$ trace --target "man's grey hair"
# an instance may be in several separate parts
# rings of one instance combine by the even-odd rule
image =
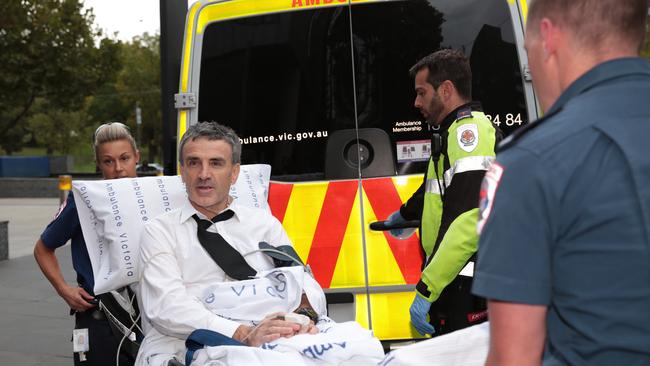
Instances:
[[[618,45],[626,47],[630,46],[638,49],[642,46],[646,31],[646,23],[649,5],[648,0],[534,0],[529,4],[528,19],[528,28],[536,32],[539,27],[539,23],[543,18],[547,18],[557,24],[569,29],[578,43],[578,47],[598,50]]]
[[[222,140],[226,142],[231,146],[232,152],[232,164],[239,164],[241,160],[241,144],[240,139],[234,131],[229,127],[225,126],[213,121],[207,121],[205,122],[200,122],[190,126],[181,139],[178,150],[179,154],[179,162],[182,166],[184,164],[183,157],[183,150],[187,141],[193,141],[199,138],[206,138],[209,140]]]

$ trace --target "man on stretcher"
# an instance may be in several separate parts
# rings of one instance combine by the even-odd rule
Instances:
[[[326,317],[325,298],[322,289],[301,264],[282,225],[268,211],[244,206],[233,201],[228,192],[239,175],[241,147],[239,137],[229,128],[213,122],[204,122],[191,126],[180,141],[179,156],[181,175],[189,197],[186,204],[156,218],[144,227],[140,244],[141,292],[142,311],[149,326],[136,361],[136,365],[166,365],[170,362],[185,362],[186,338],[198,328],[212,331],[245,345],[258,347],[260,363],[265,356],[265,365],[273,358],[265,353],[294,347],[297,351],[289,357],[307,357],[309,362],[321,360],[329,353],[345,358],[344,354],[351,352],[352,338],[336,351],[336,338],[321,339],[318,344],[327,346],[311,349],[304,343],[327,333],[327,337],[333,337],[338,331],[329,332],[335,324]],[[361,341],[369,359],[381,359],[383,353],[379,341],[354,323],[360,335],[357,340]],[[244,363],[243,356],[234,354],[221,359]],[[203,354],[204,360],[221,356]]]

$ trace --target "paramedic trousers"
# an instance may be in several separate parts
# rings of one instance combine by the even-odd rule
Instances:
[[[114,336],[110,327],[109,322],[104,313],[95,308],[83,312],[75,312],[75,329],[88,329],[89,341],[89,351],[85,353],[86,360],[81,362],[79,353],[74,353],[74,366],[116,366],[116,355],[120,339]],[[120,352],[119,366],[133,366],[134,360],[123,352]]]
[[[458,276],[444,289],[438,300],[433,303],[430,309],[430,323],[435,327],[436,331],[435,336],[446,334],[460,329],[479,324],[487,320],[487,308],[485,299],[471,294],[472,277]]]

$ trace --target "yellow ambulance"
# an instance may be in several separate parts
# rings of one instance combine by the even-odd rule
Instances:
[[[193,123],[213,120],[230,126],[241,136],[243,164],[264,163],[273,166],[268,200],[273,214],[282,222],[297,250],[327,293],[329,314],[336,320],[356,320],[384,341],[399,341],[421,337],[409,324],[409,310],[423,259],[416,234],[403,240],[368,228],[371,221],[384,220],[419,187],[430,152],[431,130],[413,106],[414,92],[408,69],[423,56],[442,48],[461,49],[470,59],[473,75],[473,99],[481,101],[486,113],[506,134],[538,116],[537,105],[527,70],[527,60],[523,45],[523,15],[526,9],[526,0],[410,0],[396,1],[362,0],[203,0],[193,4],[188,12],[184,36],[179,89],[174,101],[178,112],[178,137]]]

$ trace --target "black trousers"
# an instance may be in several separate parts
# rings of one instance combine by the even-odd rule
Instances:
[[[75,312],[75,329],[88,329],[89,343],[89,351],[85,353],[86,361],[80,361],[79,353],[74,353],[74,366],[115,366],[117,349],[120,341],[112,332],[109,322],[104,313],[96,309],[91,309],[86,312]],[[135,360],[124,352],[120,352],[119,366],[133,366]]]
[[[442,335],[474,325],[479,324],[487,320],[487,308],[485,299],[471,294],[472,277],[458,276],[443,291],[437,301],[432,304],[429,312],[430,322],[436,329],[434,336]]]

